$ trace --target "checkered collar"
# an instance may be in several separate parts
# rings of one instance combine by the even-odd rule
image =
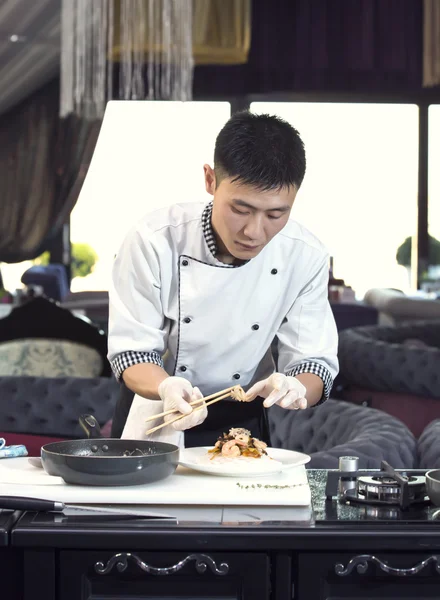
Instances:
[[[214,232],[212,226],[212,217],[213,203],[211,200],[206,206],[203,211],[201,220],[204,237],[209,250],[215,259],[217,260],[218,248]],[[237,260],[232,264],[226,264],[222,263],[223,266],[233,268],[239,267],[247,263],[249,261],[241,261]]]
[[[202,227],[205,240],[209,250],[214,257],[216,257],[218,250],[217,244],[211,221],[212,217],[213,203],[211,200],[205,207],[203,211],[201,219],[202,223]]]

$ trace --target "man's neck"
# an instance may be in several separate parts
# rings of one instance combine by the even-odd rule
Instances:
[[[220,262],[226,264],[238,264],[238,259],[237,259],[229,253],[225,254],[218,252],[216,259]]]
[[[216,258],[219,262],[230,265],[240,265],[247,261],[244,261],[238,259],[231,254],[227,249],[225,245],[216,231],[216,230],[211,218],[211,224],[212,230],[216,240],[217,250]]]
[[[246,263],[248,261],[243,261],[234,257],[228,250],[217,233],[212,220],[212,209],[213,205],[211,201],[205,208],[203,212],[202,219],[203,231],[207,245],[212,254],[216,259],[218,261],[229,266],[239,266]]]

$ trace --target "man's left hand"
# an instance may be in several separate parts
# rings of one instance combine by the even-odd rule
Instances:
[[[257,383],[249,389],[246,395],[248,401],[252,401],[258,396],[265,398],[263,405],[267,408],[277,403],[282,408],[294,410],[303,409],[307,408],[308,404],[305,396],[307,391],[305,387],[297,378],[279,373],[274,373],[268,378]]]

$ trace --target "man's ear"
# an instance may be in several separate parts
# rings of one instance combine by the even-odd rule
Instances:
[[[214,169],[212,169],[210,165],[206,164],[205,164],[203,168],[204,168],[205,186],[206,191],[211,195],[214,195],[216,187],[216,178]]]

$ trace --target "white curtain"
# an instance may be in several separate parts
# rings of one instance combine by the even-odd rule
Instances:
[[[73,113],[89,119],[102,118],[106,102],[114,97],[113,90],[117,87],[117,98],[122,99],[157,99],[186,101],[192,98],[193,67],[194,63],[192,45],[193,0],[62,0],[61,36],[61,90],[60,113],[62,117]],[[116,48],[120,65],[117,83],[113,81],[114,68],[113,57]]]

